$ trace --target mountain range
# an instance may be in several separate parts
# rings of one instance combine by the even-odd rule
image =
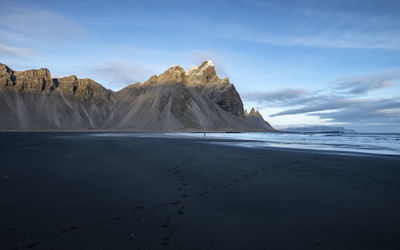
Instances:
[[[315,125],[311,126],[293,127],[285,128],[287,129],[281,129],[281,131],[287,132],[291,132],[310,133],[327,133],[331,132],[350,133],[357,133],[355,130],[337,126],[316,125]]]
[[[90,79],[78,79],[75,75],[61,78],[52,78],[48,69],[43,68],[35,70],[19,71],[14,71],[4,64],[0,64],[0,130],[125,130],[150,131],[275,131],[269,123],[264,120],[259,112],[253,109],[249,112],[245,111],[240,96],[228,78],[221,79],[216,73],[214,65],[211,61],[205,61],[199,67],[193,66],[186,71],[178,65],[174,65],[158,76],[154,75],[145,82],[132,84],[116,92],[105,88],[98,83]]]

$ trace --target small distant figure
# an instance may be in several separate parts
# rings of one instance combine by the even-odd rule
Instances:
[[[206,136],[206,133],[204,133],[204,136]]]

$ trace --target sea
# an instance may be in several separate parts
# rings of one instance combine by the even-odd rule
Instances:
[[[252,132],[250,133],[110,133],[94,134],[98,136],[116,136],[151,137],[189,138],[208,139],[207,143],[211,143],[241,147],[261,148],[270,147],[297,149],[303,149],[323,151],[334,153],[359,153],[389,155],[400,155],[400,133],[278,133]]]

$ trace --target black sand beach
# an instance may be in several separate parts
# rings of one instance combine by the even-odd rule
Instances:
[[[393,156],[328,154],[315,151],[243,148],[210,144],[206,140],[136,137],[96,137],[86,133],[0,133],[0,249],[400,249],[400,157]]]

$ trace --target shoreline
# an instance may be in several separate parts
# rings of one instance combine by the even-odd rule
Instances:
[[[70,132],[79,132],[96,133],[100,132],[121,133],[261,133],[259,132],[266,133],[288,133],[290,132],[275,131],[263,130],[241,131],[232,131],[226,130],[228,131],[208,130],[173,130],[169,131],[165,130],[95,130],[91,129],[85,130],[53,130],[49,129],[51,130],[0,130],[0,133],[15,132]]]
[[[244,138],[239,138],[209,137],[205,136],[197,137],[190,137],[191,134],[195,135],[202,134],[232,134],[231,132],[168,132],[162,131],[158,132],[154,131],[120,131],[98,130],[94,130],[84,131],[86,130],[56,131],[52,130],[48,131],[41,130],[41,131],[0,131],[0,134],[15,133],[14,134],[23,133],[29,134],[30,133],[43,133],[56,134],[65,133],[70,135],[74,134],[83,134],[87,133],[92,135],[97,133],[102,134],[131,134],[134,136],[127,135],[126,138],[142,137],[135,134],[143,134],[150,138],[163,138],[195,140],[200,140],[202,141],[207,140],[211,143],[219,144],[222,146],[228,146],[259,149],[283,150],[304,152],[308,152],[326,154],[352,155],[357,156],[357,155],[364,156],[379,156],[396,157],[400,156],[400,153],[395,152],[391,153],[367,152],[359,150],[340,150],[332,148],[317,149],[315,148],[304,146],[306,147],[295,146],[291,147],[279,145],[278,141],[276,145],[256,145],[261,144],[269,143],[271,142],[259,139]],[[235,132],[234,134],[251,134],[260,132]],[[294,134],[303,135],[305,134],[294,132],[282,132],[281,134]],[[245,143],[254,143],[254,145],[239,145]],[[357,135],[370,134],[372,133],[354,133]],[[268,133],[276,134],[275,132],[261,132],[261,133]],[[374,133],[377,135],[386,135],[381,133]],[[388,135],[393,135],[393,133],[388,133]],[[180,136],[174,136],[174,134],[178,135]],[[238,144],[233,144],[235,142]]]
[[[400,158],[375,155],[369,157],[349,155],[323,154],[310,150],[302,151],[276,148],[260,149],[215,145],[203,140],[193,139],[141,137],[110,137],[74,136],[70,133],[64,133],[65,137],[54,139],[55,133],[0,133],[0,156],[2,160],[0,177],[2,204],[0,208],[2,227],[0,237],[0,248],[11,249],[98,249],[102,248],[119,249],[292,249],[395,249],[400,247],[400,200],[398,196],[400,189]]]

